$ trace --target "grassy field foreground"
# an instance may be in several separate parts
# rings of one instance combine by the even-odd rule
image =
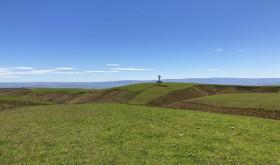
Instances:
[[[177,110],[118,104],[111,103],[107,104],[95,103],[97,104],[67,105],[54,105],[27,107],[17,108],[0,112],[0,164],[80,164],[142,164],[146,163],[153,164],[274,164],[280,164],[280,121],[245,117],[190,111]]]

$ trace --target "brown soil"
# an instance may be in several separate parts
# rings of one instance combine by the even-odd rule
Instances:
[[[181,101],[167,106],[166,107],[170,108],[181,109],[190,110],[194,110],[206,112],[212,112],[216,113],[229,114],[243,116],[257,117],[262,118],[266,118],[271,119],[280,120],[280,111],[278,110],[266,110],[259,108],[241,108],[221,107],[217,107],[210,105],[197,103],[185,101]]]
[[[28,90],[25,88],[0,88],[0,93],[4,93],[15,92]]]
[[[94,102],[98,101],[98,99],[102,94],[104,92],[93,92],[95,93],[90,93],[85,95],[81,95],[77,97],[76,97],[73,99],[66,102],[66,103],[71,104],[81,103]]]
[[[46,101],[54,102],[60,104],[65,103],[79,96],[81,94],[73,94],[65,92],[56,92],[58,93],[50,92],[43,92],[45,93],[30,94],[26,96],[26,97],[30,98],[35,99]]]
[[[147,104],[151,106],[156,106],[165,107],[169,105],[180,101],[187,100],[200,97],[219,94],[241,93],[275,93],[279,91],[279,87],[263,87],[235,86],[231,86],[211,85],[197,85],[190,88],[185,89],[171,92],[168,94],[164,96],[159,97],[151,101],[151,102]]]
[[[29,93],[30,91],[29,89],[23,88],[0,88],[0,96],[6,95],[15,96],[23,96]]]
[[[116,90],[111,90],[103,92],[97,92],[88,94],[84,96],[78,97],[74,99],[67,103],[78,103],[95,102],[118,102],[125,103],[135,95],[136,95],[135,93],[127,90],[122,90],[114,89]]]
[[[103,91],[99,92],[95,92],[84,95],[81,94],[83,93],[70,94],[72,93],[62,92],[56,92],[58,93],[51,92],[47,92],[34,94],[30,94],[26,95],[26,97],[36,99],[47,101],[49,101],[61,104],[75,104],[79,103],[96,102],[120,102],[124,103],[128,101],[132,96],[133,98],[134,93],[126,90],[119,90],[115,90]]]
[[[10,109],[12,108],[26,106],[42,105],[44,104],[35,103],[31,102],[22,102],[16,101],[18,102],[8,101],[10,102],[1,103],[0,106],[0,110]]]

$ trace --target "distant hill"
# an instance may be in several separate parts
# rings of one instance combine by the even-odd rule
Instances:
[[[0,83],[0,88],[20,88],[24,87],[35,88],[71,88],[92,89],[102,89],[115,87],[128,85],[140,83],[155,82],[157,81],[155,80],[148,80],[144,81],[134,80],[125,80],[123,81],[119,81],[97,82],[14,82]],[[187,79],[166,79],[162,81],[165,82],[173,82],[190,83],[211,84],[232,85],[244,85],[259,86],[276,85],[280,85],[280,78],[189,78]]]

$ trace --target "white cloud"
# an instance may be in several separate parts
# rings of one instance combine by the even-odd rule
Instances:
[[[115,73],[120,71],[100,71],[96,70],[94,71],[85,71],[82,73]]]
[[[58,70],[30,70],[32,71],[18,72],[12,72],[12,73],[21,75],[28,74],[47,74],[54,73]]]
[[[95,73],[113,73],[120,72],[117,70],[93,70],[77,72],[73,71],[67,71],[76,68],[70,68],[66,67],[53,69],[34,69],[30,70],[28,67],[3,67],[1,68],[0,69],[0,74],[1,78],[15,78],[19,76],[20,75],[38,75],[57,74],[62,74],[60,75],[67,74],[76,74]]]
[[[126,68],[114,68],[111,70],[125,71],[140,71],[151,70],[153,69],[139,68],[130,67]]]
[[[105,64],[108,66],[119,66],[119,64]]]
[[[214,69],[208,69],[208,71],[218,71],[222,69],[218,69],[212,68]]]
[[[11,70],[2,69],[4,70],[0,69],[0,75],[3,75],[1,76],[6,75],[12,75],[10,74],[14,72],[11,72]]]
[[[214,50],[217,52],[221,52],[224,51],[220,48]]]
[[[61,70],[73,70],[77,68],[66,67],[62,67],[60,68],[56,68],[54,69]]]
[[[0,71],[9,71],[13,69],[5,68],[0,68]]]
[[[35,68],[32,67],[12,67],[10,68],[21,70],[30,70]]]
[[[4,79],[9,78],[17,78],[19,76],[1,76],[0,74],[0,80],[2,78],[6,78]]]
[[[32,67],[2,67],[1,69],[0,67],[0,71],[4,71],[17,70],[30,70],[35,68]]]
[[[57,70],[51,69],[47,69],[49,70],[35,70],[21,71],[5,70],[0,70],[0,75],[4,76],[11,75],[37,75],[52,74],[78,74],[81,72],[69,72],[65,71],[65,72]]]
[[[16,72],[16,74],[39,74],[37,75],[44,74],[80,74],[80,72],[66,72],[68,71],[64,72],[56,70],[30,70],[32,71],[24,72]]]
[[[65,72],[55,71],[57,72],[53,72],[53,74],[80,74],[80,72]]]

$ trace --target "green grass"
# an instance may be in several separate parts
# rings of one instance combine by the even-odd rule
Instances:
[[[162,83],[158,85],[157,84],[153,84],[144,90],[142,91],[128,102],[130,104],[138,104],[142,105],[146,104],[154,99],[158,97],[163,96],[173,91],[182,89],[191,87],[195,85],[196,84],[180,83]]]
[[[54,105],[27,107],[23,107],[0,112],[0,164],[114,164],[232,164],[280,164],[280,121],[263,119],[190,111],[146,107],[141,106],[118,104],[100,104],[62,105]]]
[[[0,99],[0,103],[7,103],[22,102],[27,102],[31,101],[29,102],[37,104],[42,104],[46,105],[46,104],[48,105],[53,104],[55,103],[39,100],[33,99],[21,97],[9,96],[1,96]]]
[[[113,88],[114,89],[122,89],[131,91],[136,92],[138,92],[146,89],[156,84],[154,83],[138,83],[140,84],[135,84],[124,86]]]
[[[261,108],[269,110],[280,110],[280,94],[278,93],[240,93],[236,94],[225,94],[209,96],[202,97],[190,100],[189,101],[207,104],[214,105],[214,106],[227,107],[248,108]]]
[[[75,94],[75,93],[79,93],[83,94],[90,93],[95,91],[97,90],[89,89],[80,89],[64,88],[33,88],[32,87],[31,92],[35,94],[41,93],[52,92],[56,93],[54,92],[65,92]]]

